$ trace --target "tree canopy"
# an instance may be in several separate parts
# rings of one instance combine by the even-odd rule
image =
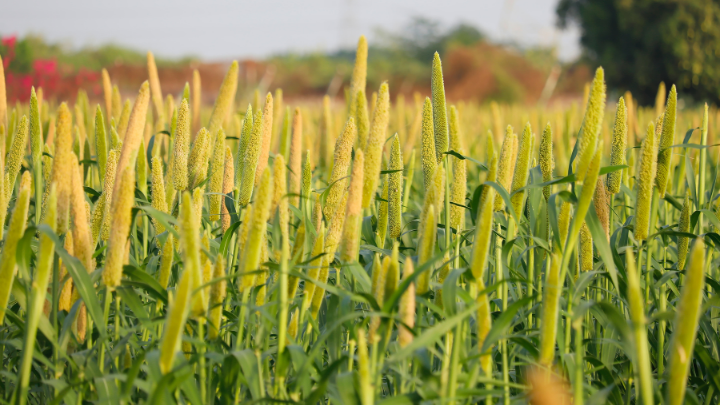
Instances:
[[[698,100],[720,101],[720,2],[716,0],[560,0],[556,10],[560,27],[564,28],[573,23],[580,26],[584,58],[591,63],[604,66],[608,85],[633,92],[634,96],[643,103],[651,103],[654,99],[659,83],[676,84],[682,95]]]

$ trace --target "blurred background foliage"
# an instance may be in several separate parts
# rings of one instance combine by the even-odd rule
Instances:
[[[561,28],[575,23],[580,27],[583,52],[582,60],[591,65],[604,67],[608,86],[621,91],[628,90],[643,104],[651,104],[654,100],[659,82],[677,85],[679,94],[688,99],[716,102],[720,101],[720,1],[710,0],[561,0],[557,7],[558,22]]]
[[[368,63],[368,88],[377,88],[382,81],[388,80],[393,97],[398,95],[429,94],[429,62],[436,50],[443,58],[446,75],[446,91],[450,99],[482,102],[497,101],[511,103],[537,103],[552,70],[559,63],[553,48],[523,48],[511,43],[493,43],[476,27],[463,23],[444,29],[438,22],[422,18],[415,18],[395,32],[378,31],[370,45]],[[39,36],[28,36],[23,38],[6,37],[0,49],[6,68],[20,84],[9,84],[8,99],[26,101],[30,93],[28,75],[37,74],[32,66],[40,66],[39,62],[54,62],[52,73],[59,76],[61,82],[71,82],[75,73],[81,71],[98,73],[102,68],[107,68],[123,93],[129,96],[145,78],[145,53],[113,44],[92,48],[74,49],[65,45],[48,43]],[[262,91],[282,88],[286,97],[317,97],[327,94],[340,98],[351,74],[354,57],[354,48],[330,52],[296,53],[278,54],[262,60],[241,60],[240,91],[253,92],[257,87]],[[163,90],[172,93],[180,92],[185,82],[191,80],[192,69],[198,69],[208,89],[218,88],[209,84],[221,81],[228,61],[214,63],[191,57],[180,59],[164,59],[161,55],[156,58]],[[554,94],[554,99],[579,98],[584,85],[589,79],[589,69],[581,64],[572,63],[563,65]],[[73,97],[78,92],[64,86],[61,92],[45,89],[46,97]],[[100,87],[90,86],[90,97],[99,99]],[[32,82],[37,83],[39,78],[35,77]]]

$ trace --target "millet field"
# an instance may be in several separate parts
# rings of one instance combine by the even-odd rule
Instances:
[[[29,104],[7,105],[3,70],[0,75],[0,403],[7,404],[415,404],[716,404],[720,399],[720,219],[720,143],[720,111],[706,104],[680,104],[675,86],[660,83],[654,107],[640,107],[630,93],[607,100],[604,69],[598,67],[581,103],[536,106],[446,101],[440,55],[427,62],[431,97],[391,98],[388,84],[366,88],[368,44],[361,36],[345,98],[283,102],[282,90],[243,99],[238,93],[238,63],[230,66],[212,104],[203,103],[201,78],[197,70],[180,95],[163,94],[154,57],[147,53],[147,79],[131,99],[124,100],[107,71],[102,74],[102,101],[92,104],[82,89],[74,101],[44,100],[41,88],[33,88]]]

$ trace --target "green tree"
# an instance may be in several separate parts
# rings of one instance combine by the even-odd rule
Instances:
[[[643,103],[650,104],[654,99],[659,83],[676,84],[681,94],[699,100],[720,101],[720,2],[713,0],[560,0],[556,10],[560,27],[564,28],[571,24],[578,24],[581,30],[581,42],[586,60],[595,65],[601,65],[605,68],[607,81],[610,86],[631,91]]]

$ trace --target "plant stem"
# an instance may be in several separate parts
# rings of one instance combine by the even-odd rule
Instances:
[[[199,357],[199,373],[200,395],[203,401],[207,401],[206,373],[205,364],[205,353],[204,345],[200,345],[197,350]],[[204,328],[206,319],[201,317],[198,321],[198,327],[197,331],[198,337],[203,342],[205,338]]]
[[[452,239],[450,221],[450,183],[452,178],[451,171],[451,164],[450,155],[445,155],[446,163],[446,168],[445,172],[446,176],[445,187],[445,197],[444,201],[445,207],[445,245],[444,249],[447,250],[450,248]]]
[[[110,303],[112,299],[112,293],[109,288],[105,287],[104,304],[104,313],[103,311],[104,318],[103,325],[107,331],[107,326],[109,317]],[[100,344],[99,353],[99,362],[98,366],[101,373],[104,371],[105,347],[105,341],[101,340]]]
[[[574,326],[575,336],[575,370],[574,393],[574,405],[582,405],[583,403],[584,364],[583,355],[584,350],[583,345],[583,335],[582,318],[579,318]]]
[[[659,323],[658,330],[657,369],[658,376],[662,376],[664,372],[664,353],[665,339],[666,321],[662,318]],[[667,311],[667,287],[665,282],[660,286],[659,297],[659,310],[661,313]],[[667,265],[667,247],[663,245],[663,264],[661,272],[661,276],[665,274],[665,269]],[[668,220],[669,214],[667,204],[663,204],[663,208],[665,223],[670,223]]]

